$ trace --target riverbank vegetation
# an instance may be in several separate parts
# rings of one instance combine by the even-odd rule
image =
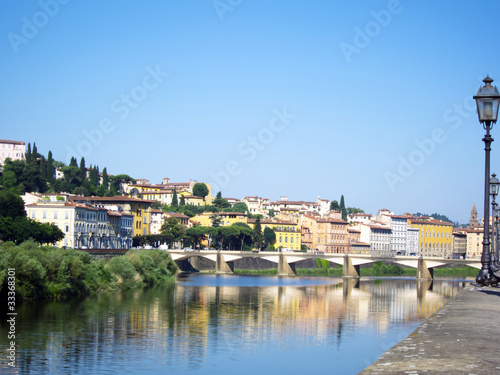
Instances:
[[[109,260],[102,259],[94,260],[88,253],[72,249],[63,249],[39,245],[32,241],[27,241],[17,246],[11,242],[0,244],[0,299],[4,299],[7,294],[7,274],[9,269],[14,270],[16,283],[15,285],[16,299],[21,300],[50,299],[67,299],[71,297],[154,285],[162,283],[175,281],[175,274],[178,268],[165,251],[157,250],[129,250],[125,255],[114,257]]]

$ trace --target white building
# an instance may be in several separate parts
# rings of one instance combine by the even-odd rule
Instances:
[[[19,141],[4,140],[0,140],[0,165],[4,165],[5,159],[9,158],[12,160],[25,160],[25,142]]]
[[[391,223],[390,221],[391,231],[391,252],[395,255],[408,255],[406,247],[407,241],[407,234],[408,226],[407,224],[408,218],[404,216],[390,215]]]
[[[406,254],[404,255],[413,255],[417,256],[418,255],[419,243],[419,229],[417,228],[413,228],[408,226],[407,228],[406,241]]]

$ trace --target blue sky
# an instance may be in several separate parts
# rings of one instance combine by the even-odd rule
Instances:
[[[493,1],[472,2],[408,0],[335,2],[331,1],[237,0],[100,1],[52,0],[28,1],[4,0],[0,6],[0,124],[1,138],[36,143],[39,151],[67,163],[71,156],[85,157],[87,164],[97,164],[112,174],[124,173],[159,184],[164,176],[180,182],[193,179],[214,184],[227,198],[257,195],[274,200],[285,194],[292,200],[338,199],[344,195],[347,206],[357,206],[374,215],[380,207],[399,212],[440,212],[459,222],[468,222],[473,202],[482,213],[484,164],[483,132],[471,100],[487,74],[500,82],[498,28],[486,15],[500,12],[500,3]],[[492,143],[492,172],[500,173],[500,143]]]

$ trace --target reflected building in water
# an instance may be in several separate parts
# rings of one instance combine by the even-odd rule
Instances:
[[[465,283],[441,281],[418,283],[413,280],[354,280],[330,279],[328,285],[284,286],[194,286],[181,282],[170,287],[157,288],[113,294],[104,294],[78,301],[45,304],[35,312],[26,304],[23,321],[30,322],[30,332],[20,344],[28,355],[22,357],[24,369],[29,369],[31,359],[47,352],[42,369],[64,368],[69,352],[73,362],[81,361],[84,369],[88,361],[111,362],[132,356],[150,356],[153,362],[163,366],[187,365],[191,368],[201,367],[210,355],[235,356],[248,355],[267,345],[286,347],[299,343],[305,346],[340,345],[345,334],[367,327],[383,334],[394,326],[414,324],[430,316],[461,289]],[[128,349],[131,345],[135,348],[133,353]],[[209,275],[196,277],[216,277]]]

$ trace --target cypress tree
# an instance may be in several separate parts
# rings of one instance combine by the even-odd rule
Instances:
[[[174,188],[174,190],[172,200],[172,204],[170,205],[174,206],[178,206],[178,198],[176,190],[176,188]]]
[[[347,221],[347,212],[345,206],[344,197],[342,194],[339,207],[342,213],[342,220]]]
[[[25,157],[27,163],[31,162],[32,156],[31,148],[31,144],[29,143],[28,142],[28,146]]]
[[[99,168],[97,164],[95,167],[95,172],[94,179],[96,188],[97,187],[100,185],[100,177]]]
[[[48,155],[46,167],[46,172],[47,180],[51,183],[52,183],[54,179],[53,177],[54,173],[54,170],[52,153],[49,149]]]
[[[254,230],[253,239],[255,248],[259,249],[260,250],[263,246],[263,241],[264,239],[261,226],[260,217],[257,217],[254,227],[253,232]]]
[[[69,166],[74,167],[78,167],[77,161],[75,157],[71,157],[71,160]]]
[[[106,167],[105,167],[102,172],[102,185],[103,185],[105,189],[107,189],[109,188],[109,184],[107,171]]]
[[[43,178],[44,184],[47,180],[47,168],[46,161],[44,157],[43,156],[40,160],[40,173],[42,180]]]
[[[36,163],[38,158],[38,154],[36,144],[34,141],[33,148],[31,157],[31,161],[35,162]]]
[[[83,156],[80,161],[80,178],[82,182],[83,183],[86,178],[86,173],[85,160]]]

